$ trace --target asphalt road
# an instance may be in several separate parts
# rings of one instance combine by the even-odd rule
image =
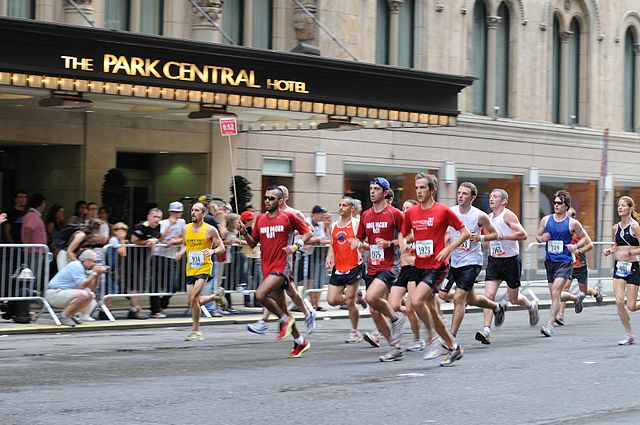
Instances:
[[[420,353],[408,353],[403,362],[381,363],[377,358],[386,350],[370,348],[367,344],[345,345],[347,320],[322,321],[304,358],[287,359],[291,342],[276,342],[274,328],[265,336],[249,334],[241,325],[209,326],[203,328],[206,340],[196,343],[183,341],[187,328],[174,328],[54,334],[0,336],[0,424],[200,424],[255,423],[266,424],[457,423],[492,424],[500,423],[567,424],[640,424],[639,374],[640,346],[616,346],[623,333],[613,306],[589,307],[579,316],[567,314],[567,326],[557,329],[553,338],[545,338],[527,324],[526,311],[508,311],[504,326],[494,332],[492,346],[482,346],[472,338],[481,324],[481,314],[468,314],[458,337],[465,350],[464,359],[449,368],[438,367],[438,360],[424,361]],[[372,326],[369,319],[362,321],[363,329]],[[636,327],[640,326],[637,315],[631,318]]]

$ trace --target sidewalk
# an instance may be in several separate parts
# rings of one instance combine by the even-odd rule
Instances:
[[[182,306],[166,310],[167,318],[151,318],[144,320],[118,319],[120,317],[126,317],[126,311],[120,310],[115,311],[114,314],[117,320],[113,322],[102,320],[70,327],[62,325],[58,327],[53,320],[45,311],[35,322],[28,324],[20,324],[0,319],[0,335],[75,332],[85,332],[107,330],[173,327],[190,327],[192,322],[191,317],[185,315],[186,308]],[[232,314],[222,317],[208,318],[202,317],[200,322],[201,326],[253,323],[261,317],[261,308],[238,306],[233,306],[238,309],[238,314]],[[336,307],[326,307],[326,311],[317,313],[318,320],[348,319],[348,310],[342,310]],[[451,314],[453,309],[453,303],[446,303],[442,302],[441,307],[443,314]],[[598,307],[592,297],[584,301],[585,308]],[[548,309],[550,304],[549,300],[540,300],[539,306],[540,310]],[[614,304],[615,300],[611,296],[604,299],[603,305]],[[478,307],[467,308],[467,314],[482,312]],[[369,311],[360,309],[360,318],[370,317]],[[296,319],[303,319],[303,315],[299,313],[292,313]],[[568,311],[574,311],[571,302],[568,307]],[[515,306],[510,306],[509,310],[521,309]],[[272,315],[269,322],[277,321]]]

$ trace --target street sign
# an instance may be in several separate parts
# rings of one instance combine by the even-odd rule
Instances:
[[[226,118],[220,118],[219,123],[222,136],[233,136],[237,135],[237,125],[235,117],[230,117]]]

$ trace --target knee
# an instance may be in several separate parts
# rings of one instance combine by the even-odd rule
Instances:
[[[632,312],[638,311],[637,310],[637,302],[634,300],[630,300],[634,303],[627,303],[627,309]]]
[[[454,304],[457,305],[464,305],[464,304],[466,300],[466,294],[463,293],[461,294],[456,293],[453,298]]]
[[[266,300],[266,298],[267,294],[265,292],[261,291],[256,291],[255,296],[257,299],[257,300],[261,302],[261,303]]]
[[[407,302],[405,305],[405,313],[410,316],[410,315],[414,314],[415,309],[414,308],[412,303],[411,302]]]
[[[365,299],[368,304],[373,305],[377,305],[377,299],[373,295],[368,292],[367,292],[365,296]]]
[[[335,306],[340,304],[340,301],[338,297],[336,296],[331,296],[327,298],[327,303],[331,306]]]
[[[353,296],[346,296],[345,299],[346,304],[349,306],[354,306],[355,304],[355,297]]]
[[[418,297],[413,297],[411,300],[410,304],[412,305],[414,311],[420,308],[421,305],[424,305],[424,300]]]

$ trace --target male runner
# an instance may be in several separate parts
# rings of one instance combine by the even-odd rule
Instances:
[[[573,254],[588,243],[589,238],[578,221],[568,216],[567,212],[570,207],[570,196],[568,192],[561,190],[554,194],[554,214],[546,216],[541,219],[536,239],[539,242],[546,242],[546,254],[545,265],[551,300],[550,314],[547,324],[540,329],[541,334],[548,338],[554,334],[554,325],[561,301],[573,300],[576,314],[583,311],[583,300],[586,294],[580,290],[577,296],[562,290],[571,279],[573,268]],[[574,233],[580,239],[576,244],[572,243]]]
[[[349,316],[351,323],[351,331],[345,342],[350,343],[357,343],[362,341],[362,336],[358,330],[359,313],[355,304],[360,282],[365,272],[362,257],[360,251],[352,249],[348,241],[354,238],[360,221],[352,216],[355,206],[352,197],[345,196],[340,201],[338,211],[340,219],[331,225],[331,241],[326,258],[326,269],[333,269],[329,282],[327,300],[330,306],[347,304],[349,311]]]
[[[261,252],[263,280],[259,285],[255,294],[260,303],[279,318],[280,326],[280,332],[276,339],[282,340],[292,334],[294,340],[294,346],[289,354],[289,358],[298,358],[311,347],[310,343],[300,335],[295,324],[295,320],[288,310],[285,298],[285,289],[292,284],[292,254],[302,247],[312,234],[305,222],[294,214],[280,209],[280,203],[284,196],[282,190],[277,186],[270,186],[265,193],[264,201],[266,212],[260,214],[257,218],[251,235],[248,234],[243,223],[238,223],[240,231],[245,237],[248,245],[253,249],[259,242],[261,246]],[[302,236],[298,242],[293,243],[294,233],[296,229]]]
[[[579,290],[588,295],[593,295],[598,305],[602,305],[603,297],[600,288],[596,287],[592,288],[588,288],[588,265],[585,253],[589,251],[593,248],[593,244],[590,237],[586,244],[575,252],[571,279],[569,279],[562,291],[570,292],[571,284],[574,279],[578,280]],[[564,312],[566,308],[566,302],[561,302],[560,308],[556,318],[555,323],[560,326],[564,326]],[[576,218],[576,211],[571,207],[567,213],[572,218]],[[579,242],[579,238],[574,233],[572,241],[572,244]],[[583,228],[583,229],[588,236],[587,230]]]
[[[217,254],[225,252],[225,248],[218,232],[214,227],[202,222],[206,213],[205,206],[197,201],[192,207],[191,211],[192,223],[183,226],[180,237],[182,244],[180,249],[176,255],[176,259],[180,260],[183,255],[187,254],[186,268],[188,301],[191,308],[193,324],[191,334],[184,339],[188,341],[203,341],[203,336],[199,329],[200,313],[200,306],[214,300],[220,300],[220,296],[216,294],[207,296],[200,296],[205,283],[210,279],[213,266],[212,257]]]
[[[382,362],[396,361],[404,359],[404,354],[400,348],[400,343],[403,326],[406,320],[405,315],[397,315],[386,299],[390,288],[397,276],[399,260],[399,253],[397,247],[397,235],[401,228],[403,217],[401,211],[385,203],[385,196],[389,193],[390,187],[388,180],[382,177],[378,177],[371,180],[369,184],[369,193],[372,207],[362,213],[356,237],[350,241],[352,249],[362,249],[364,245],[363,239],[369,244],[370,257],[365,277],[366,295],[366,301],[369,305],[371,315],[378,329],[387,340],[392,348],[389,352],[379,358]],[[385,317],[391,321],[391,330],[387,323]]]
[[[526,240],[528,236],[515,214],[510,210],[506,208],[508,201],[508,193],[502,189],[492,189],[489,198],[489,206],[491,210],[489,216],[491,222],[498,232],[497,240],[485,242],[484,246],[490,248],[485,280],[485,297],[494,302],[496,293],[503,280],[508,284],[507,296],[510,303],[519,305],[527,308],[529,312],[529,321],[531,326],[535,326],[539,319],[537,302],[532,303],[523,295],[519,293],[521,270],[521,262],[519,252],[519,240]],[[492,309],[484,309],[484,328],[480,331],[476,332],[475,339],[484,344],[491,344],[491,324],[494,313]]]
[[[506,304],[499,304],[481,295],[476,294],[473,288],[477,277],[482,270],[483,258],[481,244],[486,241],[491,241],[497,239],[498,233],[487,214],[472,205],[477,196],[477,187],[472,182],[462,182],[459,187],[457,193],[457,205],[452,208],[453,211],[463,223],[470,233],[470,237],[453,251],[450,262],[449,283],[456,283],[456,288],[453,296],[454,308],[451,326],[451,333],[455,337],[464,318],[466,304],[493,310],[495,316],[494,321],[496,326],[501,326],[504,319]],[[451,240],[455,240],[460,233],[451,227],[449,229]]]
[[[463,357],[463,351],[445,325],[439,313],[434,296],[448,271],[448,259],[453,250],[467,240],[470,234],[460,219],[455,215],[451,209],[435,201],[434,196],[437,190],[437,177],[431,174],[418,173],[415,177],[416,194],[419,204],[409,209],[405,215],[401,233],[399,237],[402,250],[406,243],[415,242],[416,258],[415,264],[417,285],[412,297],[411,301],[418,316],[427,327],[431,316],[434,327],[448,349],[448,353],[441,362],[440,366],[449,366]],[[449,244],[445,245],[445,236],[449,225],[459,232],[458,237]]]

